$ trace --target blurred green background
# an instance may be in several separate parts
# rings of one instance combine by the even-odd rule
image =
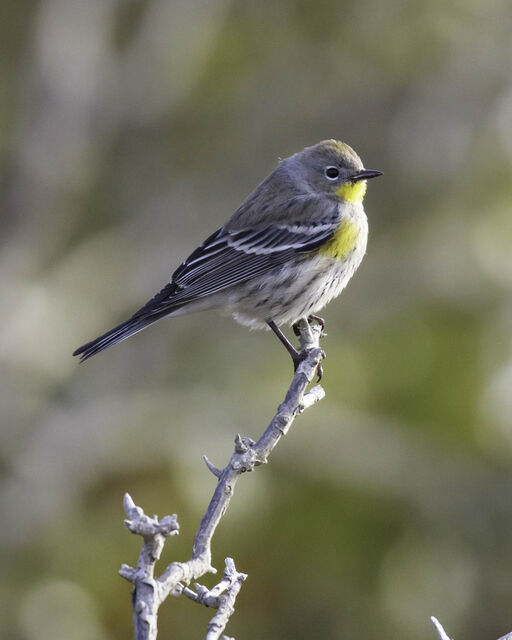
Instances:
[[[325,400],[300,418],[267,467],[241,480],[231,507],[214,538],[214,563],[221,571],[226,554],[248,575],[227,633],[243,640],[262,638],[435,638],[428,616],[436,615],[455,639],[496,638],[512,629],[512,184],[512,7],[509,0],[317,1],[24,0],[3,3],[0,23],[1,337],[0,354],[1,522],[0,635],[11,640],[128,638],[131,633],[130,587],[116,573],[122,562],[136,563],[140,542],[123,528],[122,494],[128,490],[150,515],[178,512],[182,535],[169,541],[161,564],[189,558],[193,535],[215,485],[200,457],[206,453],[219,467],[228,460],[236,432],[257,437],[269,421],[291,378],[290,360],[272,335],[243,328],[210,312],[164,321],[79,367],[71,351],[125,318],[164,285],[172,270],[206,235],[217,229],[280,158],[325,138],[337,137],[356,147],[367,167],[384,170],[385,176],[369,185],[366,207],[370,221],[369,253],[345,294],[326,310]],[[161,638],[201,638],[213,612],[174,598],[160,608]]]

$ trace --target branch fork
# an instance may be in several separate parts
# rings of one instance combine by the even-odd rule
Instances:
[[[217,614],[209,621],[205,640],[218,640],[234,610],[235,601],[246,575],[238,571],[232,558],[226,558],[223,576],[220,582],[210,590],[196,582],[195,591],[187,586],[207,573],[217,573],[211,564],[211,541],[217,526],[228,507],[237,481],[241,475],[267,462],[268,457],[279,441],[289,430],[296,416],[323,398],[326,393],[319,384],[306,391],[325,355],[319,346],[323,324],[314,320],[300,320],[296,326],[303,358],[298,366],[284,400],[261,437],[256,441],[238,434],[235,439],[233,455],[224,469],[219,469],[204,455],[205,464],[217,480],[216,488],[194,538],[192,556],[187,562],[172,562],[160,576],[155,578],[155,565],[161,554],[166,538],[179,534],[179,526],[176,515],[166,516],[160,520],[155,516],[149,518],[127,493],[124,498],[124,507],[127,517],[124,524],[133,533],[142,537],[144,541],[136,569],[124,564],[118,573],[134,585],[133,600],[133,620],[136,640],[154,640],[157,636],[157,615],[160,604],[170,595],[183,595],[197,603],[217,609]]]

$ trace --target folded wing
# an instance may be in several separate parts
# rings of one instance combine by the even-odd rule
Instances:
[[[337,209],[334,202],[323,220],[307,221],[291,224],[279,224],[240,229],[219,229],[202,243],[178,268],[172,276],[170,283],[134,314],[130,319],[75,351],[74,355],[80,355],[83,360],[130,336],[163,317],[194,301],[214,294],[259,276],[291,260],[300,254],[314,250],[329,240],[338,227]]]

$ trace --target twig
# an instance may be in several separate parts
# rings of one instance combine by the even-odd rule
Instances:
[[[443,627],[439,621],[433,616],[431,616],[431,620],[434,625],[439,636],[440,640],[451,640],[445,631]],[[512,640],[512,632],[498,639],[500,640]]]
[[[157,628],[157,612],[159,604],[158,591],[158,580],[154,578],[154,571],[155,565],[161,554],[166,537],[179,534],[179,526],[176,515],[168,516],[159,521],[156,515],[152,518],[145,515],[143,510],[134,503],[128,492],[124,497],[123,504],[127,517],[124,524],[132,533],[142,536],[144,541],[136,569],[124,564],[119,571],[120,575],[135,585],[133,601],[133,618],[135,639],[147,638],[152,640],[156,638]]]
[[[446,633],[443,627],[439,621],[433,616],[431,616],[431,620],[434,625],[439,636],[440,640],[451,640],[447,634]]]
[[[246,575],[237,571],[232,559],[227,558],[223,579],[211,591],[197,584],[195,592],[186,585],[207,573],[217,572],[211,565],[211,541],[217,526],[228,507],[237,481],[242,473],[248,472],[267,462],[268,457],[283,435],[287,433],[296,416],[324,397],[325,393],[321,386],[316,384],[307,394],[306,389],[315,376],[318,366],[325,355],[318,345],[323,330],[319,323],[312,323],[302,320],[298,326],[300,337],[300,351],[305,356],[296,371],[284,400],[267,428],[257,442],[237,434],[235,440],[235,449],[227,466],[222,470],[217,468],[204,456],[205,463],[218,480],[215,491],[194,538],[192,556],[187,562],[172,562],[158,578],[154,577],[155,565],[160,556],[166,536],[178,534],[179,526],[175,516],[168,516],[159,521],[157,517],[149,518],[140,507],[136,506],[127,493],[123,504],[128,517],[125,523],[131,532],[143,536],[144,542],[136,570],[124,564],[119,573],[134,585],[133,598],[133,615],[135,640],[154,640],[157,635],[157,614],[160,604],[170,595],[183,595],[195,601],[219,609],[209,624],[205,640],[218,640],[234,610],[234,602]]]

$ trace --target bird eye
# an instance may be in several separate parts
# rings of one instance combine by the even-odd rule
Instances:
[[[324,173],[327,179],[332,181],[336,180],[339,176],[339,171],[337,167],[331,166],[329,166],[325,168]]]

